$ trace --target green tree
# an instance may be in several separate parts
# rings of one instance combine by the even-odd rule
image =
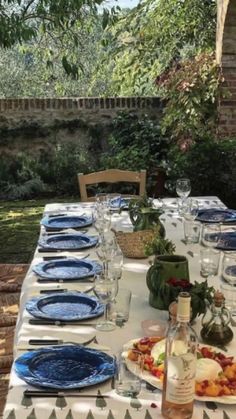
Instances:
[[[220,83],[222,78],[219,67],[215,63],[215,57],[214,53],[201,53],[194,57],[177,64],[157,78],[157,83],[160,90],[159,92],[162,98],[166,101],[161,124],[163,134],[167,134],[177,141],[182,142],[185,148],[187,142],[195,141],[198,137],[202,138],[207,134],[212,136],[215,134],[217,118],[217,100],[221,94]]]
[[[114,27],[111,43],[112,58],[115,62],[115,67],[113,73],[113,81],[119,94],[129,94],[131,85],[134,94],[152,94],[156,92],[154,81],[156,76],[171,66],[175,62],[184,58],[188,58],[202,51],[215,49],[216,17],[216,0],[167,0],[142,0],[137,7],[128,12],[123,12]]]
[[[78,76],[78,68],[76,54],[71,54],[71,51],[67,49],[66,38],[70,40],[76,48],[81,45],[80,29],[88,28],[87,25],[88,20],[97,18],[99,12],[101,16],[103,29],[107,26],[109,20],[115,20],[117,8],[113,7],[110,11],[106,8],[102,8],[103,0],[69,0],[2,0],[0,7],[0,47],[9,48],[18,43],[20,44],[38,39],[42,41],[51,37],[63,51],[61,61],[66,73],[71,75],[76,79]],[[54,50],[44,51],[49,53],[48,64],[53,62]]]
[[[83,26],[77,26],[76,33],[79,43],[75,45],[74,40],[70,33],[66,32],[62,34],[57,30],[52,30],[50,34],[46,33],[29,42],[25,43],[21,45],[17,44],[8,49],[0,48],[0,97],[14,97],[31,96],[35,97],[80,96],[86,96],[90,95],[95,96],[105,94],[110,88],[111,81],[110,76],[112,64],[106,66],[103,62],[103,58],[106,53],[106,48],[101,45],[101,41],[104,31],[102,25],[102,18],[99,14],[96,19],[92,16],[88,17]],[[63,58],[66,54],[68,61],[73,64],[77,71],[76,75],[70,74],[65,74],[65,70],[63,66]]]

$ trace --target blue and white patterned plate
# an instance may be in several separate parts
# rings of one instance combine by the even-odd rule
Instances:
[[[210,223],[215,223],[219,222],[226,223],[236,223],[236,210],[226,209],[222,209],[212,208],[210,209],[205,209],[199,210],[196,220],[203,222]]]
[[[110,200],[110,209],[113,210],[123,209],[124,210],[128,210],[129,206],[129,205],[131,198],[115,197]]]
[[[74,259],[66,258],[68,259],[50,261],[46,262],[42,262],[36,265],[32,268],[35,273],[42,278],[51,279],[57,279],[70,280],[84,278],[94,276],[102,271],[102,267],[98,262],[87,259]]]
[[[40,239],[38,243],[41,248],[49,249],[62,250],[78,250],[92,247],[96,245],[98,241],[98,238],[94,236],[90,236],[78,233],[74,234],[66,234],[62,235],[58,234],[51,236],[45,237],[45,236],[41,239]]]
[[[33,316],[37,318],[54,320],[63,321],[72,321],[83,320],[97,317],[104,313],[104,305],[99,302],[96,297],[92,297],[85,294],[73,292],[66,292],[64,293],[55,293],[48,295],[43,295],[39,297],[34,297],[26,302],[26,308],[29,313]]]
[[[41,348],[35,351],[30,351],[25,353],[15,360],[14,367],[18,376],[27,383],[34,386],[41,387],[53,388],[62,390],[79,388],[91,386],[105,381],[114,376],[116,368],[115,360],[109,355],[100,351],[77,345],[66,345],[47,348]]]
[[[86,216],[72,216],[74,215],[69,216],[65,215],[66,216],[56,216],[54,217],[46,216],[42,219],[40,223],[47,228],[51,230],[65,229],[70,228],[83,228],[92,225],[92,217]]]
[[[217,245],[217,249],[229,251],[231,250],[232,251],[236,250],[236,232],[221,232],[219,241]]]

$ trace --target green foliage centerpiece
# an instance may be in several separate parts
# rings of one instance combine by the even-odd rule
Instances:
[[[162,256],[155,259],[153,264],[148,270],[146,279],[147,281],[147,285],[150,291],[149,304],[154,307],[161,310],[168,310],[171,303],[177,299],[178,295],[181,291],[188,291],[191,297],[192,321],[197,315],[204,314],[206,307],[206,302],[211,303],[214,292],[214,287],[209,287],[207,281],[202,282],[200,283],[196,281],[193,284],[189,282],[188,260],[183,256],[173,255],[175,256]]]
[[[155,233],[164,238],[165,236],[165,230],[164,226],[160,220],[160,216],[163,212],[159,209],[152,208],[152,200],[146,196],[142,196],[144,197],[131,199],[129,206],[129,213],[130,219],[133,225],[133,231],[150,230],[155,230]]]

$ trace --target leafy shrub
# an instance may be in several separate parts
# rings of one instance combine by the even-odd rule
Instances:
[[[37,171],[44,182],[57,194],[78,194],[79,189],[78,188],[77,173],[92,170],[87,154],[83,151],[80,145],[76,145],[73,143],[63,143],[55,147],[57,148],[50,153],[42,152],[37,164]]]
[[[79,191],[77,179],[77,173],[85,171],[90,167],[87,163],[88,158],[81,150],[80,146],[70,143],[59,145],[50,152],[42,151],[36,156],[21,152],[16,156],[2,156],[2,163],[0,169],[0,186],[1,190],[0,199],[26,199],[37,196],[48,194],[54,195],[57,194],[78,194]]]
[[[14,200],[27,199],[32,198],[44,193],[46,188],[45,185],[40,178],[36,177],[38,178],[28,180],[25,182],[21,184],[10,184],[6,185],[4,190],[0,195],[1,199]]]
[[[147,184],[149,194],[155,181],[155,176],[157,168],[166,166],[166,161],[169,145],[169,141],[161,135],[159,123],[152,120],[146,115],[140,117],[132,113],[122,112],[113,120],[112,127],[112,133],[108,139],[108,151],[101,156],[101,166],[104,168],[116,168],[126,170],[139,170],[146,169],[148,175]]]
[[[156,81],[161,96],[165,101],[164,114],[161,125],[163,133],[169,132],[176,143],[177,141],[184,142],[194,140],[200,137],[202,138],[207,134],[215,135],[217,118],[217,100],[221,92],[220,86],[221,78],[220,70],[215,61],[214,53],[208,53],[207,52],[198,55],[188,60],[179,62],[159,76]]]
[[[207,138],[199,140],[194,144],[185,152],[181,151],[178,146],[172,147],[169,154],[169,159],[168,176],[173,185],[178,177],[187,177],[191,179],[192,195],[217,195],[224,203],[230,207],[236,207],[236,139],[227,139],[215,141],[216,140]]]

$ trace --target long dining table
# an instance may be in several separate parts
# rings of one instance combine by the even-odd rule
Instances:
[[[79,325],[36,325],[29,322],[31,317],[25,308],[26,302],[31,298],[38,295],[44,290],[64,288],[68,290],[87,291],[91,284],[86,282],[74,281],[63,283],[40,283],[32,268],[46,257],[58,256],[59,252],[41,253],[37,245],[31,265],[22,286],[19,314],[15,332],[14,355],[15,359],[32,348],[29,344],[29,339],[47,339],[52,338],[61,340],[65,342],[75,342],[82,344],[96,336],[96,340],[88,346],[115,356],[121,351],[123,346],[132,339],[140,338],[145,335],[142,326],[144,320],[158,320],[167,322],[169,313],[152,308],[149,304],[149,291],[146,284],[146,273],[150,266],[151,258],[141,259],[132,259],[124,258],[122,277],[119,281],[119,287],[131,289],[132,295],[129,320],[121,327],[117,326],[115,330],[106,332],[96,330],[96,319],[90,319]],[[149,386],[143,380],[140,394],[135,398],[124,397],[117,394],[112,380],[82,389],[73,396],[61,398],[55,397],[38,397],[24,398],[25,389],[35,389],[18,377],[13,365],[10,377],[9,391],[3,417],[7,419],[49,419],[94,419],[154,419],[161,418],[161,391]],[[187,245],[184,241],[183,220],[177,212],[177,199],[168,198],[164,200],[164,212],[161,217],[166,230],[166,236],[176,244],[176,254],[183,255],[188,259],[191,282],[204,280],[200,275],[200,243]],[[223,404],[213,400],[204,402],[195,400],[193,419],[236,419],[236,404]],[[91,215],[93,203],[56,203],[46,205],[43,215],[68,214],[80,215],[82,214]],[[132,227],[127,210],[120,213],[116,212],[112,215],[112,225],[117,230],[132,231]],[[81,258],[89,254],[89,259],[98,261],[95,247],[74,252],[64,251],[60,252],[60,256]],[[216,197],[197,197],[200,208],[224,208],[224,204]],[[236,355],[236,343],[234,339],[227,347],[227,354]],[[218,276],[211,280],[216,289],[220,287],[220,268]],[[198,335],[201,327],[201,320],[199,317],[193,325]],[[95,228],[91,225],[88,230],[88,234],[97,235]],[[41,236],[46,233],[41,226]],[[235,335],[236,329],[232,327]]]

